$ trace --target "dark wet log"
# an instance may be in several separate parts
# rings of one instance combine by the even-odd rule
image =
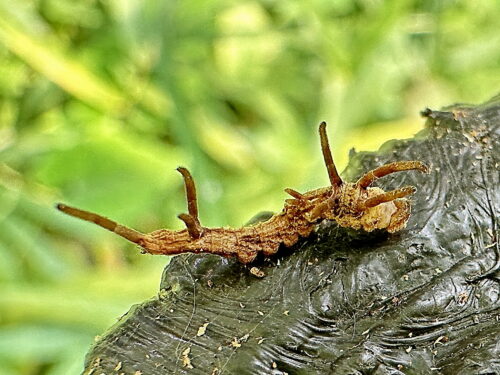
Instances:
[[[500,258],[498,221],[500,200],[499,168],[500,164],[500,96],[481,106],[456,106],[440,111],[426,110],[427,128],[411,140],[387,142],[377,153],[360,153],[353,155],[344,176],[352,181],[368,170],[384,163],[402,160],[421,160],[432,166],[431,174],[394,174],[378,182],[386,191],[410,184],[419,188],[413,199],[413,213],[406,229],[396,234],[378,233],[369,234],[340,228],[334,224],[322,225],[314,235],[280,251],[279,256],[258,265],[267,275],[260,279],[250,274],[248,265],[212,255],[184,255],[175,257],[165,270],[158,297],[134,307],[94,345],[87,357],[85,373],[102,374],[303,374],[500,374]]]

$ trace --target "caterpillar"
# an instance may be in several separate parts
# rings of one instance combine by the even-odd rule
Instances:
[[[59,203],[56,208],[67,214],[96,224],[138,245],[145,253],[165,255],[172,255],[184,253],[208,253],[228,257],[236,257],[243,264],[252,263],[260,252],[267,257],[276,253],[281,244],[289,247],[296,243],[300,237],[307,237],[322,220],[333,220],[340,226],[370,232],[376,229],[384,229],[390,233],[398,232],[405,227],[410,216],[411,208],[409,201],[406,197],[416,192],[416,187],[408,186],[385,192],[380,188],[371,186],[376,179],[396,172],[414,170],[428,174],[429,168],[420,161],[401,161],[389,163],[369,171],[354,183],[344,181],[340,178],[333,160],[326,131],[326,122],[319,124],[319,132],[322,152],[330,182],[329,186],[302,193],[289,188],[284,191],[292,197],[285,200],[283,210],[266,221],[240,228],[208,228],[201,225],[198,214],[197,196],[195,184],[189,171],[183,167],[176,168],[183,178],[185,187],[188,213],[177,215],[187,228],[177,231],[162,229],[145,234],[115,222],[103,216]]]

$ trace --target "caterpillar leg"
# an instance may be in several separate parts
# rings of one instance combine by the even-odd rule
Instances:
[[[335,165],[333,160],[326,131],[326,122],[322,121],[319,127],[319,131],[322,151],[325,163],[328,173],[331,185],[334,186],[339,186],[343,183],[338,173]]]
[[[262,247],[262,251],[264,255],[264,256],[268,257],[273,255],[276,254],[279,248],[280,243],[270,243]]]
[[[408,186],[402,188],[382,193],[368,199],[362,203],[360,208],[364,210],[365,209],[376,206],[382,203],[393,201],[396,199],[405,197],[416,192],[416,188],[412,186]]]
[[[176,171],[179,171],[183,177],[185,186],[187,203],[189,215],[184,213],[177,216],[182,220],[185,224],[190,235],[192,239],[196,239],[200,238],[203,232],[203,228],[200,223],[198,216],[197,196],[194,181],[191,174],[186,168],[182,167],[178,167]]]
[[[394,200],[394,203],[397,209],[395,213],[391,217],[390,223],[386,230],[390,233],[393,233],[402,230],[406,225],[411,213],[411,208],[410,203],[405,198],[401,200]]]
[[[253,250],[249,250],[245,251],[239,251],[237,254],[238,259],[241,263],[245,264],[250,263],[253,261],[254,261],[258,254],[258,252]]]
[[[368,172],[358,180],[356,184],[360,187],[365,188],[369,186],[377,179],[392,173],[399,172],[399,171],[416,170],[420,171],[424,173],[428,173],[429,169],[426,165],[421,162],[417,161],[400,161],[398,162],[393,162],[379,167]]]

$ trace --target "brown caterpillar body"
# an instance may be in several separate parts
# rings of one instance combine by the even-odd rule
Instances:
[[[410,186],[386,192],[379,188],[370,186],[376,179],[397,171],[417,170],[428,174],[428,167],[419,161],[404,161],[389,163],[368,172],[355,183],[343,182],[337,172],[331,153],[326,133],[326,123],[322,122],[319,128],[322,150],[331,185],[302,194],[291,189],[284,189],[292,198],[286,200],[282,212],[273,216],[269,220],[250,226],[236,229],[226,228],[205,228],[199,223],[195,184],[187,168],[178,168],[184,179],[188,204],[188,214],[179,215],[186,225],[186,229],[178,231],[162,229],[146,234],[141,233],[96,214],[60,204],[56,207],[65,213],[96,224],[113,232],[140,246],[146,252],[152,254],[172,255],[189,252],[196,253],[204,252],[229,257],[235,256],[243,263],[251,263],[261,251],[266,257],[276,253],[280,245],[290,246],[296,243],[300,237],[307,237],[321,220],[335,220],[340,226],[369,231],[384,229],[391,233],[401,230],[405,227],[410,215],[410,203],[405,197],[415,192],[415,188]]]

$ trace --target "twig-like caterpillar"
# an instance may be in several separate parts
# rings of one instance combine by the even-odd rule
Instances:
[[[419,161],[402,161],[386,164],[368,172],[355,183],[343,182],[336,169],[330,149],[326,132],[326,123],[322,122],[319,127],[322,151],[331,185],[304,193],[289,189],[284,189],[292,198],[286,200],[283,210],[266,221],[250,226],[236,229],[226,228],[205,228],[199,222],[195,184],[189,171],[181,166],[177,169],[183,176],[187,196],[188,214],[184,213],[177,216],[186,224],[186,229],[178,231],[162,229],[146,234],[116,223],[100,215],[61,204],[56,205],[59,210],[70,215],[99,225],[138,245],[147,253],[154,254],[171,255],[189,252],[196,253],[209,253],[227,257],[235,256],[243,263],[251,263],[261,251],[265,257],[276,253],[280,245],[291,246],[297,242],[300,237],[308,237],[320,221],[327,220],[335,220],[340,226],[369,231],[384,229],[391,233],[398,231],[406,226],[411,210],[409,202],[405,197],[417,191],[412,185],[386,192],[379,188],[370,186],[376,179],[395,172],[413,170],[428,173],[428,167]]]

